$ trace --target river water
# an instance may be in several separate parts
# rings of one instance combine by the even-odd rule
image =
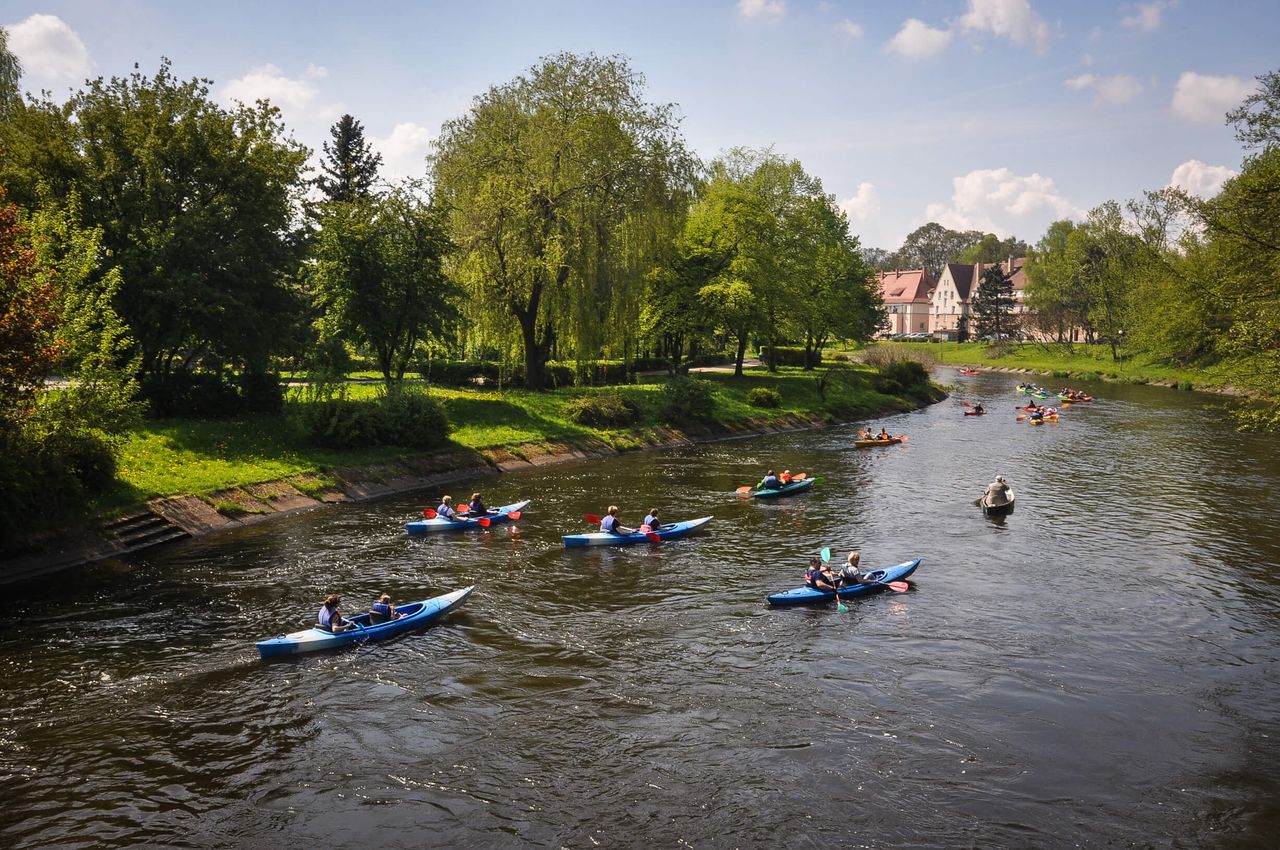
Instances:
[[[449,486],[456,499],[482,487],[491,504],[534,499],[518,529],[409,540],[402,528],[437,492],[320,510],[62,575],[10,592],[0,633],[0,847],[220,847],[1275,847],[1280,839],[1280,454],[1276,437],[1235,434],[1209,397],[1154,388],[1092,385],[1102,401],[1073,407],[1056,426],[1015,422],[1012,377],[985,374],[928,410],[874,420],[911,439],[891,449],[853,450],[850,428],[750,439],[550,468]],[[358,607],[384,590],[407,601],[475,583],[467,607],[434,628],[388,642],[276,663],[259,662],[252,642],[303,625],[331,590]],[[836,607],[768,610],[764,596],[799,584],[807,554],[860,547],[865,567],[923,557],[908,594],[886,592]],[[670,518],[715,515],[705,534],[660,546],[565,552],[558,538],[615,501],[630,521],[655,504]],[[768,504],[732,495],[769,465],[825,477],[812,493]],[[1015,514],[986,520],[971,501],[995,472],[1005,473],[1019,495]],[[964,418],[960,399],[986,400],[992,415]]]

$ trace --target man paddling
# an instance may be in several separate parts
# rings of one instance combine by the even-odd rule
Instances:
[[[782,482],[771,468],[757,486],[757,490],[778,490],[782,488]]]
[[[982,499],[984,504],[988,507],[996,507],[1006,504],[1010,501],[1009,496],[1010,488],[1003,475],[998,474],[992,482],[987,487]]]
[[[824,565],[819,557],[810,557],[809,565],[805,575],[806,584],[817,591],[836,592],[838,580],[834,573]]]

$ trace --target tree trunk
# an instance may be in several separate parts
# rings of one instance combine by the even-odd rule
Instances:
[[[749,340],[749,330],[743,329],[739,334],[739,341],[734,376],[739,377],[743,377],[743,364]]]

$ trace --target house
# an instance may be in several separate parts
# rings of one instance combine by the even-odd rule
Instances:
[[[887,336],[930,331],[930,319],[931,299],[936,283],[926,269],[880,271],[878,281],[881,293],[888,315],[888,324],[880,336]]]
[[[930,316],[930,331],[953,336],[959,328],[961,319],[969,315],[975,266],[967,264],[949,263],[944,267],[931,297]]]

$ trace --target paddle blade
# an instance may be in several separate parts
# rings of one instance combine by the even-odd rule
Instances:
[[[739,494],[747,494],[752,491],[753,487],[752,485],[743,485],[745,486],[738,487],[735,492]]]
[[[596,524],[600,523],[603,519],[601,517],[591,514],[586,514],[584,519],[587,523]]]
[[[508,518],[513,521],[519,520],[522,514],[521,511],[512,511],[507,514]]]
[[[807,473],[802,472],[792,477],[792,481],[801,481],[807,479]]]
[[[428,507],[423,509],[422,514],[424,518],[428,519],[437,518],[437,513],[435,510]]]
[[[815,486],[819,484],[825,483],[826,479],[822,477],[818,477],[811,480]]]
[[[886,583],[886,584],[890,589],[900,593],[908,592],[910,587],[908,583],[904,581],[894,581]]]
[[[900,434],[902,435],[898,435],[898,439],[903,442],[909,441],[908,440],[908,436],[904,434]]]
[[[841,613],[845,613],[849,610],[847,606],[837,597],[837,610]]]
[[[1026,415],[1024,414],[1018,414],[1016,417],[1016,421],[1022,421],[1026,419]]]
[[[651,531],[646,534],[647,539],[652,542],[658,543],[662,542],[662,537],[658,534]]]
[[[962,405],[965,407],[970,407],[972,406],[969,402],[965,401],[962,401]]]
[[[831,557],[831,551],[829,547],[824,547],[821,551],[821,558],[824,563],[829,562]]]
[[[491,519],[487,517],[483,517],[476,520],[476,522],[480,527],[485,528],[489,528],[491,525]]]

